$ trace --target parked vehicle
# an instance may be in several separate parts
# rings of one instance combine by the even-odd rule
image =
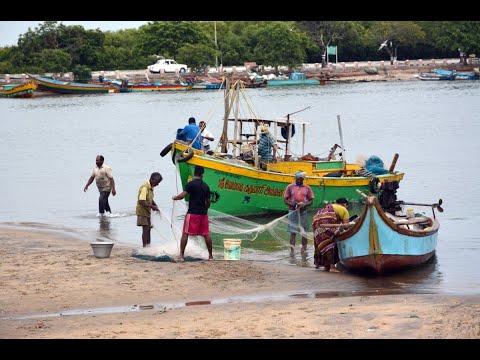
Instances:
[[[178,64],[175,60],[171,59],[159,59],[155,64],[148,66],[148,70],[152,73],[161,73],[162,71],[166,73],[174,73],[178,71],[180,73],[185,73],[187,70],[187,65],[183,64]]]

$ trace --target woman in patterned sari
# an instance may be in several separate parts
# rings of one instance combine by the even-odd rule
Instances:
[[[343,224],[346,229],[350,226],[349,222],[348,201],[344,198],[338,198],[334,204],[328,204],[317,212],[313,219],[312,225],[313,229],[315,253],[314,254],[314,264],[317,269],[322,265],[326,271],[337,271],[334,266],[339,261],[337,249],[333,238],[339,229],[336,227],[325,227],[319,226],[325,224]]]

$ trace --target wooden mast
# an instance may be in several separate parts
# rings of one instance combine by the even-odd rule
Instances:
[[[338,124],[339,130],[340,139],[342,151],[342,167],[344,174],[346,171],[346,167],[345,154],[345,150],[343,140],[342,130],[341,125],[340,115],[337,115]]]
[[[225,111],[224,116],[224,120],[222,134],[220,140],[221,148],[221,152],[223,153],[227,153],[228,139],[227,131],[228,127],[228,119],[230,111],[230,92],[231,82],[229,77],[227,76],[225,81],[224,98],[224,107]]]
[[[234,111],[234,132],[233,145],[232,154],[235,159],[236,157],[237,150],[238,130],[238,113],[239,109],[240,89],[240,81],[237,81],[235,88],[235,99],[236,105]]]

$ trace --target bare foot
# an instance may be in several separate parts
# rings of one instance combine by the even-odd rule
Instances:
[[[214,260],[213,257],[214,256],[210,256],[208,259],[208,261],[213,261]]]

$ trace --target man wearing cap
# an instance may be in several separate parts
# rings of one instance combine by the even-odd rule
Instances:
[[[335,264],[339,261],[337,248],[333,238],[339,229],[335,227],[322,227],[323,224],[342,224],[344,228],[348,228],[350,225],[349,220],[348,201],[344,198],[338,198],[334,204],[328,204],[318,211],[316,215],[314,216],[312,224],[314,236],[314,245],[315,247],[314,262],[316,268],[323,266],[326,271],[336,271]]]
[[[288,205],[289,211],[288,217],[289,221],[287,231],[291,233],[290,238],[291,254],[294,253],[296,242],[296,233],[302,233],[302,248],[301,250],[302,254],[306,252],[307,244],[307,239],[304,234],[309,230],[307,214],[307,207],[312,205],[314,197],[313,192],[308,184],[304,184],[306,173],[299,170],[294,174],[295,182],[288,185],[285,190],[284,197],[284,203]]]

